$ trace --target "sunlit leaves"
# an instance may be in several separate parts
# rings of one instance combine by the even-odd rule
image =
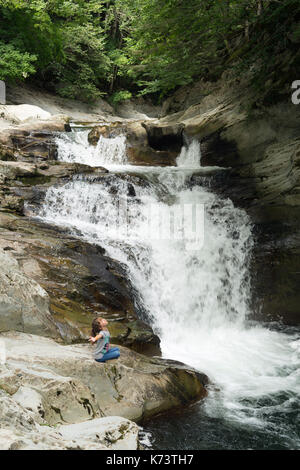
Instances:
[[[0,80],[8,80],[23,79],[35,72],[34,63],[36,61],[36,57],[27,53],[22,53],[9,44],[5,44],[0,41]]]

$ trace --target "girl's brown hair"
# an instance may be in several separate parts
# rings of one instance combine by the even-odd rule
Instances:
[[[94,319],[92,323],[92,336],[96,337],[95,336],[102,330],[102,328],[100,324],[99,320],[102,320],[100,319],[102,318],[98,317]]]
[[[107,325],[107,321],[104,319],[100,317],[97,317],[93,320],[92,325],[92,336],[94,336],[95,337],[99,332],[103,330],[101,323],[102,321],[104,324],[104,329],[106,329],[105,326]]]

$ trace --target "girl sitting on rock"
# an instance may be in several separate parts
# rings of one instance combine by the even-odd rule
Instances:
[[[104,318],[98,317],[93,320],[92,325],[92,335],[89,339],[92,345],[96,343],[96,348],[94,353],[94,357],[97,362],[106,362],[107,360],[116,359],[120,356],[120,351],[118,347],[110,348],[110,334],[107,328],[108,322]]]

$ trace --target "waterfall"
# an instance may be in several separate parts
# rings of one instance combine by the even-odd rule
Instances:
[[[89,146],[88,138],[89,130],[63,134],[55,139],[58,149],[58,160],[61,161],[81,163],[93,166],[117,165],[126,163],[126,137],[122,135],[110,139],[100,136],[98,143],[95,147]]]
[[[182,150],[175,167],[163,168],[135,167],[135,174],[140,174],[144,178],[124,179],[121,174],[133,168],[125,164],[121,170],[93,183],[85,178],[76,178],[62,186],[48,188],[44,205],[38,215],[42,220],[67,227],[75,233],[94,243],[98,243],[105,248],[108,254],[125,265],[132,282],[139,293],[139,301],[146,312],[156,333],[160,336],[163,356],[184,362],[206,373],[219,390],[213,386],[203,406],[208,417],[225,419],[229,422],[277,431],[270,417],[281,405],[286,411],[299,392],[299,337],[272,330],[249,321],[249,302],[251,295],[251,281],[249,277],[249,266],[253,244],[251,222],[244,210],[236,208],[230,200],[221,198],[203,186],[191,187],[189,183],[190,176],[196,168],[201,174],[199,143],[194,142]],[[149,214],[154,206],[166,215],[186,207],[204,207],[203,244],[190,250],[184,238],[149,236]],[[124,150],[121,138],[108,144],[102,141],[95,149],[87,145],[86,137],[83,132],[75,141],[65,136],[59,138],[59,158],[99,166],[108,162],[108,168],[114,168],[114,161],[124,162]],[[267,397],[270,402],[268,410],[260,406],[260,400]],[[120,207],[126,200],[126,218],[120,217]],[[133,186],[135,197],[127,196],[129,184]],[[296,438],[292,445],[300,445]]]
[[[201,163],[201,153],[200,144],[197,140],[193,140],[190,145],[186,147],[184,145],[178,158],[177,159],[177,166],[182,167],[195,168],[199,168],[199,167]]]

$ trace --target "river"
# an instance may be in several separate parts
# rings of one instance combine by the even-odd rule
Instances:
[[[163,357],[181,361],[207,374],[211,381],[207,398],[187,409],[154,419],[145,425],[144,430],[151,446],[156,449],[299,449],[300,340],[299,329],[277,324],[258,323],[250,320],[251,280],[249,268],[253,246],[252,223],[245,211],[236,207],[229,199],[222,199],[209,189],[209,178],[218,168],[201,167],[200,145],[194,141],[183,147],[174,167],[141,167],[128,164],[126,157],[126,140],[123,135],[112,139],[100,138],[97,147],[89,146],[87,138],[88,130],[78,130],[57,137],[59,160],[80,162],[93,166],[103,166],[111,172],[103,177],[79,176],[63,185],[48,188],[44,204],[37,215],[44,221],[69,228],[71,233],[104,247],[108,255],[123,264],[136,291],[136,303],[139,310],[160,337]],[[197,186],[192,183],[191,176],[196,173],[201,176]]]

